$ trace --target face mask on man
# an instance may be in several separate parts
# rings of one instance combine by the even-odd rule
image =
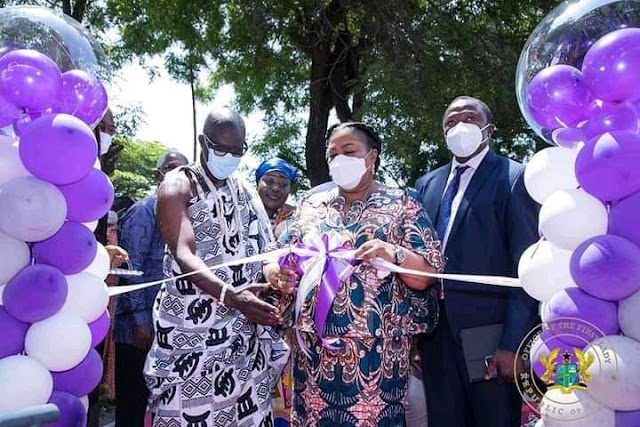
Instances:
[[[475,153],[481,144],[486,141],[482,132],[489,126],[488,124],[482,128],[474,124],[461,122],[448,131],[446,135],[446,139],[447,145],[451,152],[457,157],[463,158],[468,157]]]
[[[337,155],[329,162],[329,172],[334,182],[341,188],[347,190],[351,190],[358,186],[358,185],[369,168],[366,167],[365,159],[371,151],[363,158],[347,156],[342,154]]]
[[[225,180],[237,169],[241,161],[241,157],[236,157],[229,153],[222,156],[216,155],[213,149],[208,149],[207,167],[214,177],[219,180]]]
[[[109,149],[112,142],[112,136],[109,134],[101,131],[99,132],[100,144],[100,155],[102,155],[106,154]]]

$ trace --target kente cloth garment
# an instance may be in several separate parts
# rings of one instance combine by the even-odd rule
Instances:
[[[250,323],[240,311],[226,307],[185,279],[173,279],[162,285],[154,307],[155,339],[145,365],[145,375],[150,392],[150,408],[155,413],[154,427],[265,427],[273,425],[271,392],[289,355],[288,347],[273,328]],[[210,267],[232,260],[259,254],[271,238],[270,224],[257,193],[236,178],[228,178],[226,187],[216,188],[197,167],[189,166],[182,169],[198,187],[198,193],[188,203],[188,214],[195,234],[197,255]],[[238,266],[215,270],[215,274],[223,281],[236,287],[259,281],[261,274],[261,263],[246,263]],[[167,277],[178,276],[180,270],[172,255],[165,256],[165,273]]]
[[[410,372],[410,354],[413,334],[434,330],[439,312],[437,287],[433,286],[422,292],[413,291],[403,283],[398,275],[379,271],[369,264],[355,261],[353,273],[342,281],[326,321],[324,338],[340,340],[336,350],[322,346],[314,320],[317,292],[311,292],[302,305],[299,317],[291,320],[310,352],[310,358],[296,345],[293,360],[294,383],[292,425],[315,427],[403,427],[407,385]],[[369,194],[363,202],[354,202],[348,211],[344,211],[345,200],[336,189],[314,194],[302,200],[278,246],[299,243],[310,233],[338,232],[347,248],[357,248],[374,238],[405,247],[420,255],[439,272],[444,265],[430,219],[422,208],[416,191],[382,188]]]

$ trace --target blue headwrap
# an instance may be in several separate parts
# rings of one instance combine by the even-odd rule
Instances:
[[[297,173],[294,167],[284,160],[279,158],[275,157],[260,164],[255,173],[256,183],[259,182],[263,175],[269,172],[276,171],[280,172],[286,176],[290,180],[292,184],[296,181]]]

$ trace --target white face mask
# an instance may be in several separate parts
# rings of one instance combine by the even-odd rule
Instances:
[[[490,125],[487,125],[481,129],[481,128],[474,124],[461,122],[449,130],[446,135],[446,139],[447,145],[451,152],[457,157],[463,158],[471,156],[486,139],[483,136],[482,131]]]
[[[106,154],[110,147],[112,142],[112,136],[109,134],[101,131],[99,132],[100,142],[100,155],[102,155]]]
[[[225,180],[237,169],[241,161],[241,157],[235,157],[230,153],[228,153],[223,156],[216,155],[212,149],[208,149],[207,167],[214,177],[219,180]]]
[[[329,172],[334,182],[343,189],[347,190],[351,190],[358,186],[368,169],[365,162],[365,158],[354,157],[338,154],[329,162]]]

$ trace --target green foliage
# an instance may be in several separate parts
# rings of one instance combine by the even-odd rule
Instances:
[[[113,173],[111,177],[115,190],[116,196],[128,196],[138,199],[146,196],[155,183],[154,171],[158,160],[163,153],[168,149],[159,143],[153,142],[135,141],[129,138],[117,137],[114,140],[113,146],[120,151],[115,164],[116,169]]]

